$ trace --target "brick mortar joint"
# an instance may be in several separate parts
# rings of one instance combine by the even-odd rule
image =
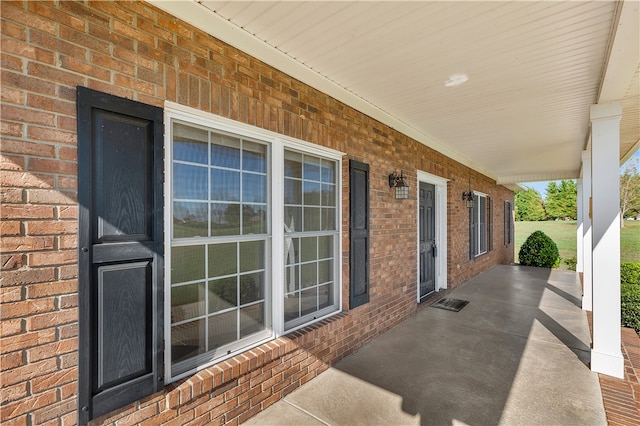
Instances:
[[[341,312],[316,324],[311,325],[238,354],[233,357],[213,365],[191,376],[170,390],[165,390],[165,400],[169,409],[174,409],[190,402],[203,395],[235,381],[246,373],[236,366],[241,363],[250,363],[249,358],[245,354],[252,350],[260,350],[264,352],[264,356],[258,357],[256,366],[250,371],[256,371],[273,362],[279,360],[301,348],[303,339],[308,336],[313,339],[322,338],[332,335],[331,330],[340,326],[349,313]],[[175,393],[181,394],[181,398],[170,398]],[[225,381],[225,375],[229,373],[229,378]],[[190,394],[188,399],[183,397]],[[208,377],[213,378],[207,381]],[[187,392],[190,388],[191,392]]]

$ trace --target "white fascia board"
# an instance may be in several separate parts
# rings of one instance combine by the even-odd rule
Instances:
[[[353,93],[273,47],[258,39],[241,28],[224,19],[196,1],[192,0],[146,0],[147,2],[219,39],[291,76],[365,114],[387,125],[393,129],[486,176],[496,180],[495,175],[452,149],[435,138],[416,129]]]
[[[606,103],[623,99],[640,61],[640,2],[627,0],[619,4],[619,16],[611,35],[612,42],[609,52],[598,99],[599,104]]]
[[[620,164],[621,166],[625,163],[632,157],[634,153],[640,149],[640,139],[638,139],[629,150],[625,153],[621,159]]]
[[[503,186],[515,193],[518,192],[526,191],[528,189],[519,183],[510,183],[508,184],[504,184],[501,186]]]

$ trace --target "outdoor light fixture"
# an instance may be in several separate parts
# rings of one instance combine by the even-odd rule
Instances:
[[[405,181],[402,172],[399,176],[396,172],[389,175],[389,185],[391,188],[395,188],[395,199],[407,199],[408,197],[409,188]]]
[[[467,206],[468,208],[472,208],[474,204],[474,196],[472,191],[470,190],[462,193],[462,200],[466,201]]]
[[[465,201],[468,208],[473,208],[474,206],[474,194],[472,190],[471,189],[470,181],[471,177],[471,172],[469,169],[468,182],[468,191],[464,191],[462,194],[462,200]]]

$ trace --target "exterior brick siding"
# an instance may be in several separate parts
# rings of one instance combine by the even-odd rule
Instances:
[[[95,420],[93,424],[238,424],[265,408],[416,312],[416,207],[417,170],[448,178],[448,285],[450,289],[497,263],[513,263],[513,245],[503,246],[503,201],[513,202],[513,193],[490,179],[179,20],[143,2],[2,1],[1,174],[2,289],[0,359],[2,370],[1,417],[3,425],[76,424],[77,416],[78,307],[77,302],[77,240],[78,222],[76,120],[76,86],[80,85],[161,107],[166,99],[258,127],[345,152],[342,173],[342,267],[343,313],[265,344],[165,387],[164,391]],[[349,266],[348,219],[348,159],[353,159],[370,164],[370,208],[371,222],[370,303],[348,311]],[[461,195],[471,181],[472,188],[493,198],[493,251],[469,261],[468,211]],[[388,186],[387,174],[402,170],[409,180],[409,200],[396,200]]]

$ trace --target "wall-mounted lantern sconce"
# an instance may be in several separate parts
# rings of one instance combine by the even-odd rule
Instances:
[[[462,193],[462,200],[467,202],[466,203],[468,208],[472,208],[474,204],[474,199],[473,192],[470,190]]]
[[[409,188],[405,181],[402,172],[399,176],[396,172],[391,173],[389,176],[389,185],[391,188],[395,188],[395,199],[408,199]]]

